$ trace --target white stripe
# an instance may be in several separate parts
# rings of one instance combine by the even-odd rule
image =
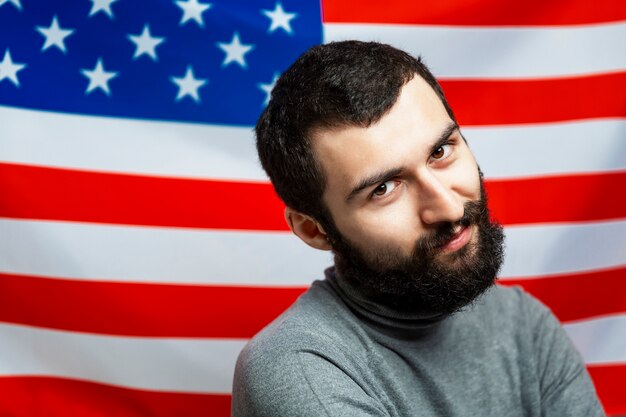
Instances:
[[[550,77],[619,71],[626,69],[626,44],[617,40],[626,38],[626,23],[618,23],[564,27],[524,27],[520,28],[502,27],[494,28],[474,27],[426,26],[372,24],[324,24],[324,42],[351,39],[389,43],[414,55],[421,55],[435,76],[443,78],[460,78],[465,79],[488,78],[492,79]]]
[[[0,124],[2,133],[0,137],[0,161],[99,171],[191,177],[268,180],[257,160],[252,128],[157,121],[136,120],[35,111],[0,106]]]
[[[480,166],[487,178],[503,178],[575,173],[579,174],[626,170],[626,120],[593,120],[591,121],[519,126],[505,128],[497,127],[464,128],[463,132]]]
[[[8,375],[65,377],[139,389],[179,392],[212,393],[227,393],[231,392],[233,372],[237,356],[247,340],[152,338],[105,336],[36,328],[0,323],[0,355],[3,359],[0,363],[0,375]],[[587,364],[626,362],[626,316],[622,315],[564,325],[565,329]]]
[[[0,271],[21,274],[109,281],[207,283],[222,283],[270,286],[275,285],[298,285],[307,284],[321,277],[323,268],[330,265],[332,261],[329,253],[311,249],[290,233],[270,232],[245,232],[158,228],[55,222],[0,219]]]
[[[225,340],[149,338],[106,336],[57,331],[5,324],[0,324],[0,375],[23,375],[64,377],[140,389],[179,392],[218,393],[231,393],[234,368],[237,356],[248,340]]]
[[[119,226],[3,219],[0,223],[0,272],[95,280],[149,282],[195,283],[273,286],[306,285],[315,279],[321,278],[323,269],[333,263],[329,253],[311,249],[289,233],[234,232]],[[529,277],[615,267],[626,264],[626,220],[601,223],[566,225],[544,225],[506,228],[507,257],[500,275],[509,278]]]
[[[258,181],[268,181],[258,161],[251,129],[230,127],[69,115],[0,107],[0,150],[0,161],[98,171],[131,173],[162,176],[197,178],[219,178]],[[463,133],[470,143],[480,165],[488,178],[531,176],[546,174],[600,172],[626,169],[626,120],[595,120],[591,121],[522,126],[464,128]]]
[[[506,236],[506,260],[499,275],[509,278],[529,278],[536,276],[567,273],[609,268],[626,265],[626,220],[580,224],[513,226],[505,228]]]
[[[564,325],[564,327],[574,344],[581,353],[586,364],[596,364],[616,362],[626,362],[626,315],[616,315],[596,319],[577,322]]]

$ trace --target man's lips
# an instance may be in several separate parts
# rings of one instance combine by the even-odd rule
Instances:
[[[471,230],[469,226],[462,226],[458,232],[454,234],[451,240],[441,246],[441,253],[448,253],[456,251],[465,246],[469,241],[471,237]]]

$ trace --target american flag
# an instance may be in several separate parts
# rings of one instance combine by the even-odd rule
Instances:
[[[423,57],[440,81],[485,175],[493,213],[505,226],[508,252],[499,283],[521,285],[552,308],[585,360],[608,415],[626,414],[626,4],[621,0],[531,0],[507,3],[496,0],[376,1],[232,0],[0,0],[0,415],[23,416],[228,416],[234,362],[244,343],[294,301],[331,261],[329,254],[311,250],[290,234],[282,216],[283,207],[257,162],[252,127],[266,103],[277,76],[304,50],[318,43],[344,39],[379,40]]]

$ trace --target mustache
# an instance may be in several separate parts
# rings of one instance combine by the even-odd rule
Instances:
[[[464,204],[464,212],[462,218],[455,222],[446,222],[438,226],[436,230],[429,235],[422,237],[416,242],[415,253],[426,253],[430,254],[436,251],[454,238],[460,227],[467,227],[471,225],[479,223],[481,218],[485,215],[486,205],[482,200],[476,201],[469,201]]]

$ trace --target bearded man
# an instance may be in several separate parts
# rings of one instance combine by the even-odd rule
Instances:
[[[604,415],[583,362],[550,310],[519,289],[494,286],[503,257],[503,230],[489,215],[482,175],[437,81],[420,60],[385,44],[346,41],[315,47],[303,54],[279,79],[256,128],[258,153],[262,164],[286,207],[285,217],[293,233],[313,248],[333,251],[335,263],[294,305],[257,335],[240,354],[235,372],[232,409],[234,416],[548,416],[599,416]]]

